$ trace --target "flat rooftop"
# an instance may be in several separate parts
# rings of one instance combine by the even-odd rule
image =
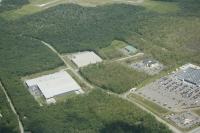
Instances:
[[[93,52],[85,51],[87,52],[85,52],[74,54],[72,59],[71,60],[79,67],[88,66],[86,65],[93,64],[99,62],[103,61],[102,60],[100,57]]]
[[[196,85],[200,86],[200,69],[194,68],[192,67],[188,67],[188,68],[182,71],[177,74],[177,78],[180,80],[183,80],[193,84]]]
[[[53,74],[47,75],[40,77],[32,79],[25,81],[29,88],[33,86],[37,86],[41,91],[46,99],[57,96],[58,95],[69,92],[77,90],[81,90],[81,88],[71,76],[65,71],[61,71]]]

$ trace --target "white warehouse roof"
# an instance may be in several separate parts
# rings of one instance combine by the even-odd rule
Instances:
[[[71,60],[79,67],[88,66],[86,65],[93,64],[99,62],[103,61],[102,60],[100,57],[93,52],[85,51],[87,52],[84,52],[73,55],[73,58]]]
[[[79,90],[81,90],[81,88],[74,80],[66,71],[61,71],[63,72],[58,72],[53,74],[47,75],[33,79],[25,81],[29,88],[32,86],[36,86],[37,85],[47,100],[47,98],[49,98],[53,97],[57,95],[58,95],[72,91]]]

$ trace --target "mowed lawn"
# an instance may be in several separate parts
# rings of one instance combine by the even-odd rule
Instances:
[[[71,0],[60,0],[56,2],[49,4],[45,6],[41,7],[35,6],[38,4],[43,4],[53,1],[51,0],[29,0],[30,2],[31,3],[22,7],[22,8],[10,11],[6,11],[6,12],[0,14],[2,17],[8,20],[12,20],[17,19],[26,15],[29,15],[43,10],[50,7],[63,3],[66,3],[70,1]]]
[[[138,0],[102,0],[60,0],[56,2],[49,4],[45,6],[41,7],[35,6],[38,4],[43,4],[53,1],[51,0],[30,0],[30,4],[23,6],[22,8],[10,11],[6,11],[6,12],[0,14],[2,17],[8,20],[12,20],[17,19],[26,15],[29,15],[43,10],[50,7],[63,3],[71,3],[78,4],[84,6],[94,6],[107,4],[116,3],[124,3],[128,4],[145,6],[147,9],[152,10],[163,13],[168,12],[175,11],[179,9],[178,5],[174,2],[163,2],[147,0],[143,0],[140,4],[138,1]]]
[[[146,7],[147,9],[156,11],[161,13],[172,12],[180,9],[176,2],[167,2],[157,1],[147,0],[143,0],[145,1],[137,5],[141,5]]]

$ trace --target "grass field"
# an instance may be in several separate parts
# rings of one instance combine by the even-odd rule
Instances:
[[[67,56],[66,54],[63,58],[73,69],[78,69],[78,68]]]
[[[74,97],[78,95],[74,92],[71,93],[67,94],[60,95],[62,96],[55,97],[56,102],[62,102],[66,101],[66,100]]]
[[[196,114],[200,116],[200,109],[196,110],[193,110]]]
[[[63,3],[66,3],[70,1],[71,0],[60,0],[54,3],[47,5],[43,7],[39,7],[35,5],[38,4],[44,4],[49,2],[53,0],[29,0],[30,2],[31,3],[22,7],[22,8],[10,11],[7,11],[1,14],[0,15],[6,19],[8,20],[12,20],[17,19],[26,15],[29,15],[43,10],[50,7]]]
[[[71,77],[78,83],[76,84],[80,84],[79,85],[83,91],[88,91],[91,89],[86,85],[84,84],[86,83],[84,83],[75,75],[74,74],[71,70],[67,69],[69,70],[66,70]]]
[[[142,97],[138,96],[135,94],[129,94],[128,96],[129,98],[133,98],[139,103],[153,112],[157,115],[162,116],[162,117],[170,113],[170,111],[154,103],[149,101],[150,100],[143,99]]]
[[[162,13],[168,12],[172,12],[178,10],[179,10],[179,9],[178,5],[174,2],[163,2],[148,0],[143,0],[145,1],[140,4],[137,5],[140,5],[145,6],[147,9],[156,11]]]
[[[46,98],[45,100],[44,96],[39,96],[41,97],[37,98],[37,101],[41,104],[43,105],[46,104]]]
[[[115,40],[113,41],[112,41],[111,45],[108,47],[100,49],[98,53],[99,53],[100,56],[104,59],[111,59],[109,60],[123,57],[127,57],[119,50],[125,47],[126,46],[128,45],[124,42],[116,40]]]
[[[176,3],[168,2],[161,2],[148,0],[144,0],[144,1],[140,3],[136,2],[139,0],[131,0],[133,1],[127,0],[60,0],[58,1],[42,7],[35,6],[38,4],[43,4],[53,1],[51,0],[30,0],[30,4],[23,6],[22,8],[10,11],[6,11],[6,12],[0,14],[0,16],[1,16],[8,20],[12,20],[17,19],[26,15],[29,15],[43,10],[50,7],[63,3],[71,3],[78,4],[84,6],[89,6],[93,7],[99,5],[109,4],[114,3],[124,3],[128,4],[145,6],[147,9],[157,11],[162,13],[165,12],[169,12],[178,10],[179,8]]]

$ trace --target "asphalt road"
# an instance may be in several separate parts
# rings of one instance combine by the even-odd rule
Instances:
[[[139,104],[134,101],[133,99],[131,100],[126,97],[131,93],[133,92],[128,92],[124,94],[123,97],[125,99],[131,102],[132,102],[145,111],[153,115],[153,117],[154,115],[156,119],[161,122],[165,124],[175,133],[181,133],[183,132],[179,130],[169,124],[163,120],[159,117],[157,116],[153,113]],[[192,131],[191,133],[193,133]],[[194,133],[196,133],[195,131]]]
[[[116,95],[117,96],[125,99],[131,102],[132,102],[145,111],[151,114],[159,121],[165,124],[175,133],[183,133],[177,129],[169,124],[163,120],[147,109],[137,103],[132,99],[128,99],[127,96],[127,95],[131,93],[132,92],[128,92],[122,96],[123,95],[118,95],[114,93],[108,92],[108,94]],[[69,65],[56,50],[49,44],[46,44],[48,43],[42,41],[42,43],[46,45],[47,46],[61,58],[69,69],[82,81],[88,86],[91,88],[93,88],[93,86],[92,86],[83,80],[83,78]],[[135,56],[139,56],[143,55],[143,53],[139,53],[135,55]],[[120,59],[121,60],[123,60],[128,58],[135,57],[133,56],[129,57],[128,57]],[[195,131],[194,133],[196,133]]]
[[[7,100],[10,104],[10,106],[12,110],[14,113],[15,114],[17,115],[18,123],[19,121],[19,126],[21,133],[24,133],[24,129],[22,124],[19,118],[19,115],[17,114],[15,109],[9,97],[8,96],[6,91],[1,82],[0,81],[0,86],[4,92],[6,96]]]
[[[120,61],[130,58],[134,57],[143,56],[145,54],[143,53],[138,53],[135,55],[123,58],[117,59]]]
[[[42,42],[43,44],[47,46],[54,52],[58,55],[65,64],[77,77],[84,83],[89,87],[91,88],[95,88],[93,86],[88,83],[78,74],[76,70],[71,67],[63,58],[51,45],[43,41]]]

